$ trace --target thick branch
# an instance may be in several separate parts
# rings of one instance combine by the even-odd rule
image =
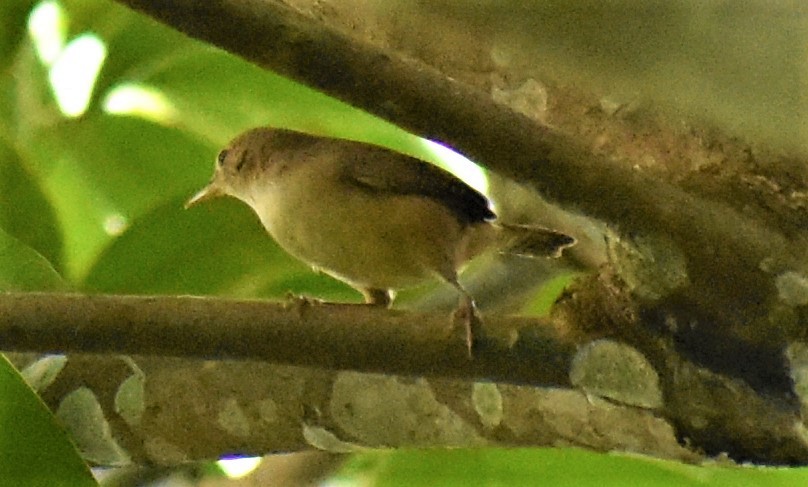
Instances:
[[[323,449],[340,453],[359,447],[471,447],[483,445],[522,446],[574,445],[599,451],[631,451],[690,462],[700,460],[702,455],[678,443],[671,425],[652,410],[597,399],[580,391],[458,380],[400,378],[393,376],[275,365],[245,361],[208,361],[162,358],[72,354],[65,357],[47,356],[29,366],[56,378],[39,393],[71,433],[88,461],[102,465],[141,464],[172,465],[236,454],[261,455],[272,452]],[[53,374],[54,365],[64,362],[65,366]]]
[[[453,324],[449,316],[437,314],[419,314],[360,305],[322,304],[299,300],[284,304],[266,302],[184,297],[93,296],[54,294],[8,294],[0,294],[0,350],[15,351],[126,354],[222,359],[252,359],[275,363],[407,375],[482,378],[521,383],[564,385],[569,383],[567,373],[576,347],[549,320],[518,318],[485,317],[480,343],[473,360],[468,359],[461,323]]]
[[[81,450],[95,463],[110,465],[122,462],[173,464],[236,452],[254,454],[318,447],[337,450],[347,447],[339,439],[367,446],[470,446],[485,441],[506,445],[553,445],[560,441],[599,450],[626,449],[669,458],[692,459],[686,449],[678,447],[669,421],[705,436],[688,438],[743,459],[780,463],[804,463],[805,449],[794,410],[759,396],[743,384],[692,366],[657,346],[655,358],[665,389],[665,404],[658,409],[596,400],[597,395],[555,387],[548,389],[492,383],[489,379],[565,385],[575,362],[579,371],[588,359],[573,352],[572,339],[546,320],[486,318],[487,334],[476,360],[468,361],[461,326],[455,334],[446,316],[387,311],[360,305],[323,305],[299,300],[285,305],[261,302],[182,297],[87,296],[50,294],[0,294],[0,345],[2,349],[107,353],[100,355],[69,354],[67,358],[45,357],[25,373],[68,428],[89,444]],[[610,369],[629,371],[623,386],[611,385],[608,397],[630,398],[651,370],[634,360],[627,368],[625,355],[611,355],[594,376],[614,376]],[[439,379],[417,380],[333,370],[341,368],[436,376],[481,377],[481,382]],[[88,438],[85,416],[96,418],[101,410],[113,434]],[[244,359],[258,359],[317,367],[291,367]],[[164,357],[228,358],[241,360],[182,360]],[[41,382],[57,372],[58,380]],[[132,360],[117,353],[135,354]]]

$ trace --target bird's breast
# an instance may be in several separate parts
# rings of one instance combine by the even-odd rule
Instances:
[[[439,203],[427,197],[369,191],[334,177],[314,171],[301,171],[285,173],[284,178],[254,193],[253,208],[272,237],[288,252],[299,259],[355,286],[390,288],[407,287],[427,278],[455,271],[463,229],[451,212]]]

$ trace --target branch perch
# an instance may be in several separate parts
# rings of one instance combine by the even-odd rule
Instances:
[[[480,349],[474,361],[467,358],[462,326],[453,326],[448,316],[380,309],[363,305],[336,305],[297,300],[285,304],[212,298],[0,293],[0,349],[17,351],[68,352],[67,363],[57,382],[40,393],[58,416],[64,402],[80,389],[86,401],[98,401],[117,441],[127,449],[130,461],[170,464],[235,452],[261,454],[270,451],[296,451],[314,446],[339,449],[331,435],[371,446],[455,446],[480,444],[476,432],[503,445],[550,445],[560,437],[565,442],[605,451],[631,444],[642,452],[670,458],[689,458],[693,454],[678,446],[670,422],[688,431],[691,421],[710,420],[694,429],[701,435],[689,438],[744,459],[782,463],[803,463],[807,448],[794,423],[800,421],[793,410],[776,401],[760,397],[743,384],[695,367],[660,348],[655,355],[665,392],[665,403],[658,411],[594,400],[583,392],[569,389],[575,344],[595,337],[566,333],[559,322],[542,319],[485,317]],[[480,426],[473,390],[479,386],[498,389],[509,433]],[[433,413],[450,411],[463,416],[467,435],[456,439],[449,422],[434,421]],[[567,433],[570,421],[598,434],[571,438]],[[139,377],[140,393],[121,396],[120,390]],[[96,457],[94,463],[115,465],[119,458]],[[398,378],[390,374],[431,377],[429,381]],[[389,424],[396,424],[416,437],[403,436]],[[386,373],[382,375],[342,372],[338,369]],[[422,410],[425,399],[435,408]],[[554,386],[540,389],[520,384]],[[467,379],[485,379],[476,386]],[[119,358],[118,354],[135,355],[132,359]]]
[[[495,379],[506,382],[562,386],[569,384],[568,369],[576,348],[549,319],[486,317],[479,349],[473,361],[468,359],[461,326],[454,326],[448,315],[422,314],[357,305],[321,304],[300,299],[284,304],[268,302],[227,300],[215,298],[6,293],[0,295],[0,349],[19,352],[128,354],[211,359],[259,360],[271,363],[405,375]]]

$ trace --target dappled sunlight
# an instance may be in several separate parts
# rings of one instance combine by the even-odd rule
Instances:
[[[96,81],[107,55],[106,45],[99,37],[91,33],[83,33],[66,43],[68,17],[59,3],[51,0],[39,3],[32,11],[28,19],[28,30],[38,56],[44,66],[49,68],[48,76],[52,92],[62,114],[68,117],[78,117],[84,114],[89,107]]]
[[[127,218],[123,215],[119,213],[111,213],[105,217],[103,224],[104,230],[109,236],[119,236],[126,230],[129,225]]]
[[[94,85],[106,57],[106,46],[95,34],[82,34],[67,44],[51,68],[49,74],[49,79],[57,102],[63,114],[69,117],[78,117],[86,112],[90,103]]]
[[[451,149],[439,143],[424,139],[422,139],[424,144],[439,160],[443,166],[475,189],[485,194],[488,188],[488,180],[484,170],[480,167],[465,157]]]
[[[115,115],[134,115],[158,123],[167,124],[178,118],[177,110],[168,98],[159,90],[145,85],[132,83],[124,83],[111,88],[107,93],[102,103],[104,112]]]
[[[28,30],[38,56],[44,65],[51,66],[58,58],[65,46],[67,25],[65,12],[57,2],[48,0],[40,3],[32,10],[28,20]]]
[[[241,478],[251,473],[260,465],[262,458],[260,457],[242,457],[238,458],[220,459],[217,464],[228,478]]]

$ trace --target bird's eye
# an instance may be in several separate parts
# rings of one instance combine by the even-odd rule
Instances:
[[[225,149],[225,150],[220,151],[217,158],[219,166],[222,166],[224,163],[229,151]]]

